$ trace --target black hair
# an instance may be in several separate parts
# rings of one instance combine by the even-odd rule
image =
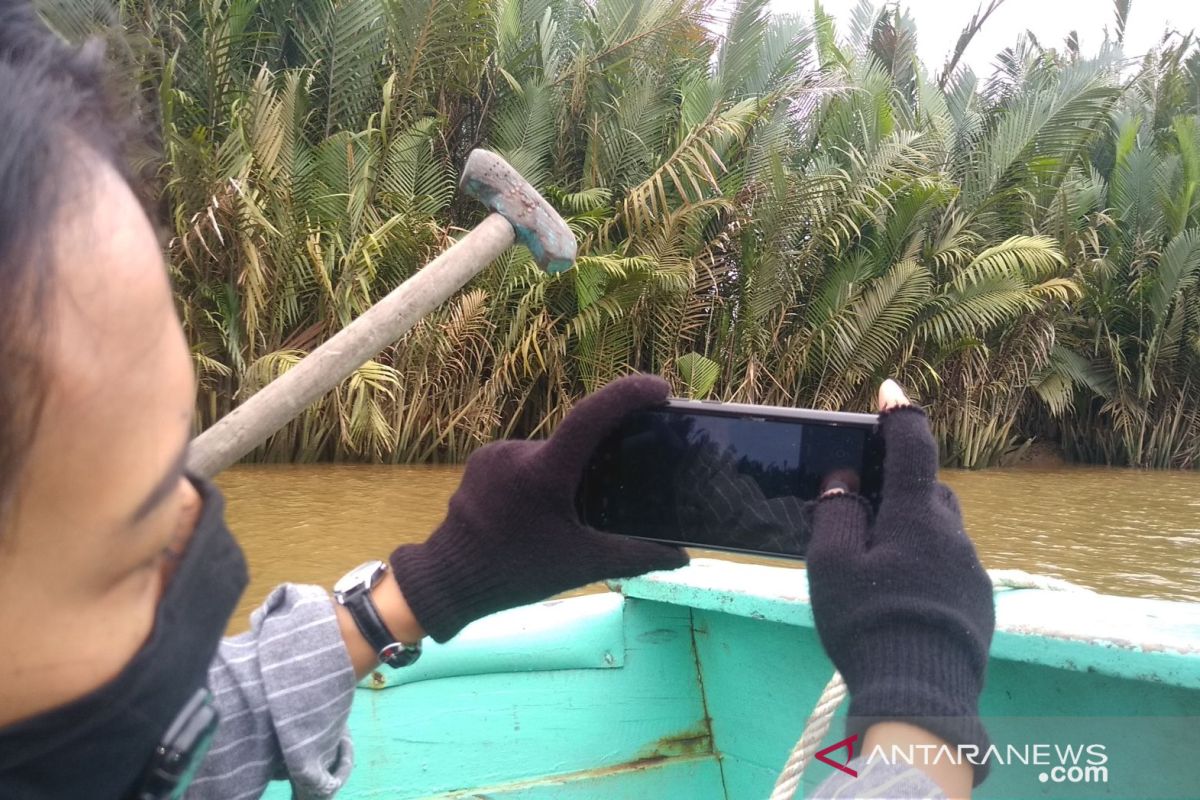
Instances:
[[[48,293],[54,279],[53,248],[54,230],[68,201],[81,194],[81,181],[87,182],[88,162],[95,158],[108,162],[130,181],[125,150],[133,121],[116,93],[110,91],[102,43],[94,39],[81,46],[70,45],[48,29],[27,0],[0,0],[0,538],[7,528],[25,464],[41,415],[48,380],[42,349],[48,327]]]

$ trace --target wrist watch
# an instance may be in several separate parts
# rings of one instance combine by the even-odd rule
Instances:
[[[371,596],[371,590],[388,571],[388,566],[384,561],[374,560],[360,564],[336,582],[333,588],[334,599],[349,611],[357,627],[371,647],[377,652],[379,660],[391,667],[398,668],[410,665],[420,657],[422,651],[420,643],[408,644],[397,641],[387,628]]]

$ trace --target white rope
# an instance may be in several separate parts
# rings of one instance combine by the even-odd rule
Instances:
[[[840,673],[835,670],[832,677],[824,689],[805,726],[802,736],[795,746],[784,769],[780,775],[772,792],[770,800],[792,800],[798,787],[802,775],[829,729],[834,715],[847,693],[846,686]]]
[[[792,751],[784,768],[780,773],[769,800],[793,800],[804,772],[828,731],[835,713],[847,694],[845,683],[839,672],[835,670],[817,702],[806,723],[802,734]],[[1093,591],[1065,580],[1014,569],[1010,570],[988,570],[994,589],[1036,589],[1058,591]]]

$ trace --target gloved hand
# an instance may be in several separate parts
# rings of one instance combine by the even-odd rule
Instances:
[[[977,711],[994,627],[993,587],[965,531],[955,493],[937,480],[938,451],[922,409],[903,405],[880,413],[885,450],[881,506],[873,523],[867,501],[851,493],[823,497],[814,510],[814,530],[808,551],[808,579],[816,628],[827,653],[845,679],[850,697],[847,734],[862,734],[874,721],[904,721],[929,731],[953,745],[977,745],[980,759],[990,743]],[[987,765],[975,766],[975,786],[986,777]]]
[[[600,532],[582,525],[576,511],[576,496],[584,471],[598,444],[632,412],[661,405],[667,398],[669,385],[659,377],[639,375],[619,379],[581,401],[567,416],[549,439],[542,441],[498,441],[479,449],[468,458],[460,487],[451,498],[446,519],[424,544],[399,546],[389,557],[393,572],[417,621],[438,643],[448,641],[468,623],[493,612],[534,602],[598,580],[635,576],[648,571],[678,568],[689,561],[682,549]]]

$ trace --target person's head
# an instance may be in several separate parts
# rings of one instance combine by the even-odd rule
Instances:
[[[177,317],[156,232],[130,185],[123,147],[134,135],[106,87],[103,47],[71,47],[46,30],[26,3],[0,0],[0,637],[24,664],[0,663],[0,686],[22,669],[46,670],[48,691],[0,697],[0,725],[79,695],[115,675],[149,634],[163,580],[164,550],[187,529],[198,504],[195,489],[182,476],[182,454],[191,432],[194,386],[190,355]],[[65,640],[76,649],[71,659],[51,657]]]

